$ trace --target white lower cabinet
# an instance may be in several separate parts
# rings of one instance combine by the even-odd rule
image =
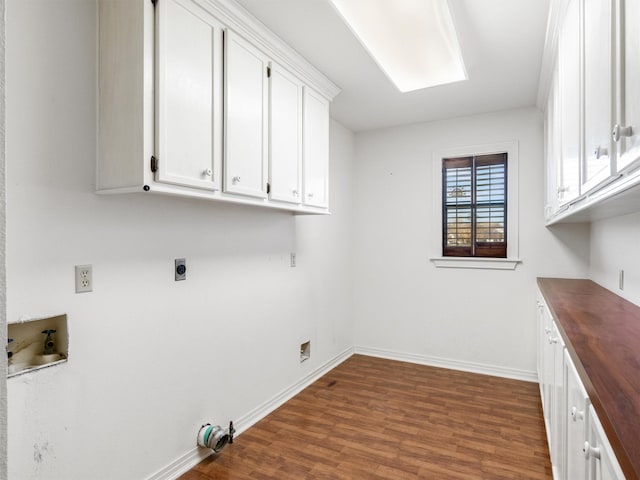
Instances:
[[[553,475],[554,479],[562,478],[562,474],[564,467],[564,452],[563,448],[564,440],[564,422],[566,418],[564,404],[563,364],[564,346],[555,323],[551,319],[550,327],[546,342],[548,346],[546,354],[548,359],[547,363],[549,387],[548,398],[548,438]]]
[[[624,480],[625,477],[618,463],[593,406],[589,406],[589,432],[588,439],[584,444],[583,448],[584,456],[588,464],[588,480]]]
[[[564,429],[563,425],[566,417],[563,405],[565,392],[563,377],[563,366],[564,344],[558,330],[542,297],[539,294],[538,301],[539,335],[538,342],[538,362],[539,376],[545,426],[549,447],[554,479],[561,478],[564,463],[563,446]]]
[[[548,321],[550,320],[550,316],[544,315],[547,310],[546,305],[539,292],[537,302],[538,335],[537,350],[537,366],[542,405],[546,425],[547,421],[547,398],[548,386],[546,366],[548,356],[545,353],[545,344],[547,336]]]
[[[550,452],[554,474],[554,478],[563,478],[563,474],[565,466],[564,446],[565,444],[565,426],[567,418],[565,404],[565,387],[563,371],[564,369],[564,352],[565,346],[557,326],[552,319],[552,326],[548,341],[551,347],[552,363],[553,372],[552,377],[550,426],[551,430]]]
[[[595,411],[591,405],[588,395],[575,366],[566,348],[559,330],[541,293],[538,292],[537,304],[538,308],[538,360],[537,364],[543,410],[554,480],[625,480],[624,476],[609,443]]]
[[[586,479],[587,467],[587,462],[583,451],[584,443],[587,438],[588,428],[588,410],[590,403],[587,393],[578,375],[576,368],[567,351],[565,351],[564,360],[564,376],[566,387],[566,394],[567,398],[566,405],[567,420],[566,437],[566,461],[565,465],[566,471],[564,478],[569,479]]]
[[[538,302],[539,336],[538,347],[539,372],[539,379],[541,395],[541,400],[543,408],[543,414],[548,443],[551,444],[551,424],[552,400],[553,370],[553,352],[550,344],[548,340],[552,329],[552,321],[546,305],[543,300],[539,297]]]

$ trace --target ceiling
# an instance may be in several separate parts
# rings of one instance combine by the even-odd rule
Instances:
[[[331,116],[348,128],[355,132],[425,121],[430,121],[535,105],[545,36],[549,0],[449,0],[469,80],[407,93],[400,93],[379,68],[347,27],[327,0],[236,0],[245,8],[341,88],[342,92],[335,98],[331,106]]]

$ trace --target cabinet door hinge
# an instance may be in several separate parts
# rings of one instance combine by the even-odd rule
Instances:
[[[267,194],[269,194],[271,189],[270,183],[267,183],[266,186],[266,190]]]
[[[271,68],[269,65],[267,68],[267,77],[270,78],[271,74]]]
[[[157,172],[158,166],[158,161],[156,157],[155,156],[151,156],[151,162],[150,167],[151,165],[151,170],[153,173]]]

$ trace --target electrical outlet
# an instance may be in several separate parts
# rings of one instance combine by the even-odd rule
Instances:
[[[619,288],[620,290],[624,290],[624,270],[619,270]]]
[[[175,281],[179,281],[186,280],[186,259],[182,258],[180,259],[175,259]]]
[[[93,284],[92,265],[75,265],[75,289],[76,293],[84,293],[93,291]]]
[[[291,254],[290,252],[290,267],[296,267],[296,253],[292,252]]]

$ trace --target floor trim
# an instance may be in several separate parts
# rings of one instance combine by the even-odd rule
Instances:
[[[214,452],[212,450],[208,451],[206,449],[195,447],[178,458],[171,463],[147,478],[147,480],[172,480],[176,479],[194,467]]]
[[[314,370],[297,382],[274,397],[238,419],[234,424],[238,434],[242,433],[263,418],[299,393],[308,386],[353,355],[354,351],[353,347],[350,347],[332,359],[328,361]]]
[[[308,386],[353,355],[354,348],[350,347],[314,370],[294,384],[235,421],[236,435],[241,434],[260,420],[295,396]],[[147,480],[175,480],[214,452],[196,446],[193,449],[185,453],[168,465],[147,478]]]
[[[537,372],[510,368],[457,360],[418,354],[406,353],[363,346],[354,346],[355,353],[370,356],[419,364],[469,372],[538,383]]]

